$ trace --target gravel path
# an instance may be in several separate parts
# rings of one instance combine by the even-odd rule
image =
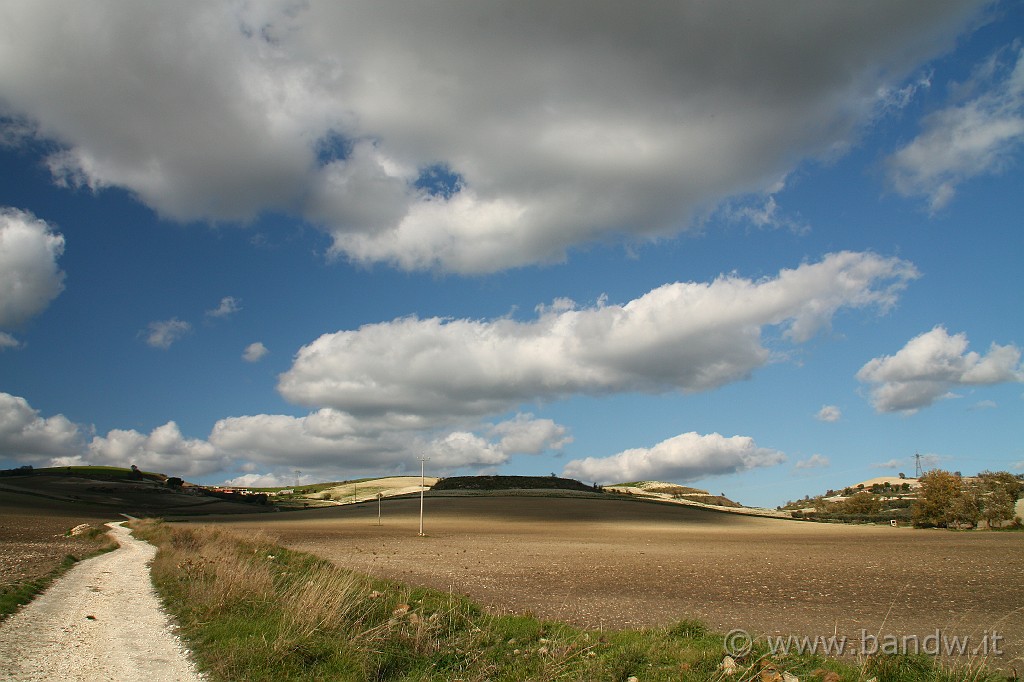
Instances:
[[[77,564],[34,601],[0,625],[0,679],[27,682],[47,680],[144,680],[148,682],[202,681],[187,657],[187,652],[172,632],[169,620],[163,612],[150,580],[148,564],[157,551],[151,544],[132,538],[130,531],[117,522],[107,524],[121,548]]]

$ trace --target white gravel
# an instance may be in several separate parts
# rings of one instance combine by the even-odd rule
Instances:
[[[131,532],[119,523],[110,523],[111,533],[121,545],[119,549],[78,563],[34,601],[0,624],[0,680],[30,682],[48,680],[178,682],[201,681],[184,648],[172,631],[171,623],[162,609],[150,579],[149,564],[156,552],[156,547],[132,537]]]

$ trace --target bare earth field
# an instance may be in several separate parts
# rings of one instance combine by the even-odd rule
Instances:
[[[286,546],[314,553],[347,567],[386,578],[467,594],[497,612],[524,612],[594,628],[632,628],[669,624],[685,618],[699,618],[722,633],[739,627],[757,634],[845,635],[860,643],[862,630],[879,637],[928,636],[941,628],[947,635],[970,636],[973,644],[997,630],[1005,655],[990,660],[996,667],[1024,669],[1024,533],[972,532],[821,524],[744,516],[674,505],[615,500],[532,497],[436,497],[426,496],[425,537],[418,537],[419,498],[383,501],[383,525],[377,525],[377,503],[250,517],[221,518],[216,521],[240,530],[262,530]]]
[[[59,565],[66,555],[71,554],[79,558],[96,549],[96,542],[83,536],[69,537],[63,535],[75,526],[86,523],[99,527],[108,521],[124,519],[118,514],[87,505],[48,499],[0,490],[0,586],[38,578],[48,574]]]

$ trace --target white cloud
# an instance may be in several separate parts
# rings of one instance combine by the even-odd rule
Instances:
[[[206,317],[221,318],[227,317],[238,312],[242,309],[239,300],[232,296],[228,296],[222,298],[217,308],[205,311]]]
[[[924,129],[919,136],[888,159],[890,180],[897,191],[906,196],[922,195],[927,197],[932,212],[941,209],[952,199],[958,185],[973,177],[1000,172],[1013,162],[1014,156],[1024,142],[1024,49],[1018,49],[1014,65],[1004,64],[997,53],[977,69],[969,82],[955,89],[971,93],[981,90],[980,94],[932,114],[925,120]]]
[[[800,470],[820,468],[825,468],[830,466],[830,459],[819,454],[814,454],[806,459],[797,461],[794,465],[794,470]]]
[[[63,253],[64,237],[54,232],[50,226],[30,213],[7,207],[0,207],[0,329],[17,327],[44,310],[63,290],[64,274],[58,267],[57,260]],[[18,347],[19,343],[10,334],[2,333],[0,337],[0,349]]]
[[[60,145],[47,162],[56,181],[90,188],[123,187],[165,216],[181,219],[249,220],[265,211],[291,212],[321,226],[334,237],[334,251],[359,261],[391,261],[401,267],[480,272],[561,259],[572,245],[617,236],[642,240],[678,231],[728,197],[766,191],[804,159],[833,155],[854,141],[860,129],[892,101],[916,67],[951,46],[983,3],[904,4],[885,1],[825,4],[811,0],[780,9],[771,3],[702,3],[563,5],[519,2],[380,5],[374,2],[281,2],[253,3],[18,3],[5,5],[0,16],[0,97],[13,124],[2,135],[12,145],[33,135]],[[417,182],[443,166],[452,174],[444,188]]]
[[[496,445],[473,433],[457,431],[445,435],[433,441],[425,452],[429,454],[431,466],[444,468],[465,466],[469,464],[476,466],[491,466],[505,463],[508,458],[508,454],[504,452]]]
[[[565,467],[563,475],[577,479],[609,483],[643,480],[662,480],[678,482],[689,482],[709,476],[730,474],[754,468],[772,466],[785,461],[784,454],[775,450],[757,447],[752,438],[743,436],[724,437],[717,433],[705,435],[690,432],[665,440],[649,449],[645,448],[630,449],[609,457],[572,460]]]
[[[72,457],[82,453],[84,446],[84,435],[82,429],[62,415],[43,418],[23,397],[0,392],[0,458],[8,459],[25,464],[50,464],[51,458]]]
[[[677,283],[664,285],[620,306],[602,303],[588,309],[567,308],[565,303],[540,309],[535,320],[521,321],[505,318],[488,321],[405,318],[324,335],[298,351],[292,367],[280,377],[278,389],[285,398],[299,404],[330,407],[358,415],[395,414],[425,416],[440,423],[447,419],[503,413],[526,401],[556,399],[575,394],[596,395],[623,392],[705,391],[743,378],[772,359],[772,352],[761,343],[762,328],[779,326],[785,339],[800,344],[828,325],[834,313],[842,307],[891,306],[899,290],[917,274],[910,263],[871,254],[846,252],[827,256],[823,261],[780,272],[776,278],[753,281],[730,274],[709,283]]]
[[[824,405],[814,417],[820,421],[832,423],[840,420],[842,415],[839,407],[834,405]]]
[[[758,228],[785,229],[797,234],[807,234],[810,230],[809,226],[794,217],[786,215],[780,209],[773,194],[783,189],[781,183],[778,187],[772,188],[770,193],[762,197],[744,197],[727,203],[723,210],[726,218],[733,222],[748,223]]]
[[[224,481],[224,485],[233,487],[254,488],[266,488],[292,486],[295,482],[294,474],[282,473],[278,474],[274,473],[261,474],[255,473],[247,473]]]
[[[326,407],[303,417],[264,414],[223,419],[215,424],[209,440],[218,450],[255,465],[300,467],[305,471],[374,473],[408,471],[415,467],[417,458],[424,454],[431,458],[432,466],[446,469],[491,467],[506,462],[510,455],[520,453],[536,454],[546,449],[558,449],[568,442],[565,427],[548,420],[538,420],[529,415],[518,415],[512,420],[496,424],[482,424],[472,429],[439,429],[430,421],[414,417],[387,416],[358,418]]]
[[[264,414],[221,419],[214,426],[209,438],[210,442],[225,452],[252,462],[274,465],[285,463],[301,465],[306,468],[345,464],[357,468],[371,468],[374,464],[390,457],[396,447],[400,447],[401,430],[390,433],[381,427],[386,425],[360,422],[348,415],[334,410],[323,409],[303,417]]]
[[[147,435],[134,430],[111,430],[106,437],[95,436],[88,446],[88,458],[91,464],[129,467],[133,464],[144,470],[180,476],[200,476],[223,470],[227,460],[211,443],[200,439],[186,439],[174,421],[170,421],[154,429]]]
[[[146,343],[153,347],[168,350],[172,344],[182,338],[190,332],[192,328],[190,323],[175,318],[163,321],[155,321],[150,323],[147,328],[146,337]]]
[[[894,355],[872,359],[858,371],[857,379],[871,386],[871,401],[878,412],[900,412],[911,414],[947,396],[951,389],[962,386],[975,386],[1024,381],[1024,369],[1021,365],[1021,350],[1013,345],[1001,346],[993,342],[986,356],[967,350],[968,340],[964,332],[950,336],[944,327],[938,325],[930,331],[913,338]]]
[[[894,458],[887,461],[871,464],[872,468],[894,469],[898,469],[907,465],[909,463],[912,467],[914,463],[906,458]]]
[[[9,334],[4,332],[0,332],[0,352],[9,348],[17,348],[21,347],[21,343],[16,338]]]
[[[245,361],[253,363],[257,362],[266,356],[270,352],[262,342],[255,342],[248,345],[245,349],[242,356]]]
[[[549,419],[537,419],[531,414],[519,413],[513,419],[496,424],[490,431],[491,435],[500,437],[499,447],[504,451],[510,453],[539,454],[547,450],[559,450],[573,441],[566,428]]]

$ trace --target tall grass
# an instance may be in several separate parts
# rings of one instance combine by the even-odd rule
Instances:
[[[285,549],[262,537],[243,537],[212,527],[171,525],[149,520],[132,524],[137,534],[160,548],[152,567],[153,579],[200,666],[214,680],[464,680],[620,680],[746,681],[763,679],[766,671],[784,672],[803,679],[902,681],[906,680],[971,679],[979,682],[1004,679],[982,671],[940,677],[943,667],[934,661],[907,661],[894,657],[869,660],[860,665],[817,657],[772,657],[758,647],[729,674],[723,668],[723,638],[696,621],[684,621],[671,628],[613,632],[588,631],[523,615],[492,615],[462,596],[374,579],[338,567],[311,555]]]

